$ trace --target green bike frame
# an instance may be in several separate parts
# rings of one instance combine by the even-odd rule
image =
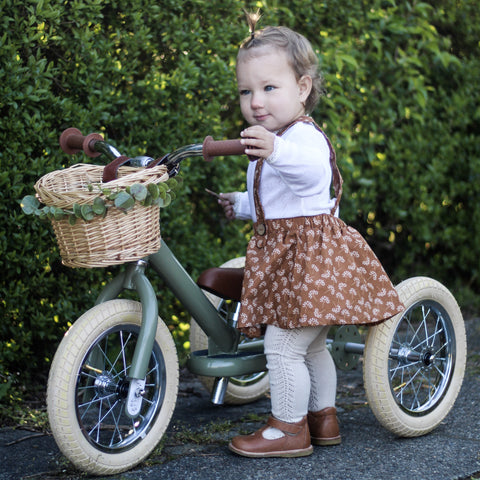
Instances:
[[[232,326],[227,324],[200,288],[187,273],[163,240],[158,252],[140,261],[127,265],[126,270],[118,275],[106,286],[97,299],[96,304],[117,298],[125,288],[136,292],[142,305],[142,324],[129,375],[130,379],[141,379],[145,377],[153,345],[158,319],[158,307],[156,294],[146,274],[146,267],[150,265],[203,330],[209,339],[209,350],[193,351],[187,363],[187,367],[192,373],[203,376],[226,377],[245,375],[266,370],[266,360],[263,351],[263,341],[252,342],[239,346],[239,331]]]

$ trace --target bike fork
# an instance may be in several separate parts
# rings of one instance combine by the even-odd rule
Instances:
[[[155,339],[158,321],[158,307],[155,292],[145,273],[148,262],[144,260],[140,260],[134,264],[129,265],[125,272],[116,277],[104,290],[97,299],[96,304],[117,298],[123,289],[135,290],[138,294],[142,307],[142,323],[132,362],[131,368],[128,374],[130,384],[125,409],[127,415],[132,418],[136,418],[140,412],[144,391],[146,374],[151,353]]]

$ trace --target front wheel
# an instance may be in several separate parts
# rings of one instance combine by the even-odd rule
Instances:
[[[52,432],[60,450],[79,470],[98,475],[109,475],[122,472],[135,466],[148,456],[163,436],[175,407],[178,388],[178,363],[175,345],[167,327],[160,318],[148,367],[141,410],[136,418],[131,418],[124,413],[129,384],[128,374],[141,324],[141,304],[130,300],[113,300],[96,306],[88,311],[75,322],[63,339],[56,353],[50,370],[47,392],[47,408]]]
[[[450,411],[461,388],[466,365],[466,334],[462,315],[453,295],[440,283],[428,277],[416,277],[405,280],[397,286],[397,290],[406,310],[381,324],[369,328],[365,346],[364,363],[364,383],[368,401],[373,412],[381,424],[396,435],[407,437],[413,437],[425,434],[437,427]]]

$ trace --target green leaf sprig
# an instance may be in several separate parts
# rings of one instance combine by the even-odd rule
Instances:
[[[116,208],[126,213],[134,207],[137,202],[144,206],[158,206],[162,208],[169,206],[176,196],[174,191],[182,184],[182,177],[176,177],[157,184],[153,183],[146,185],[136,184],[120,189],[105,188],[97,184],[90,184],[87,188],[91,192],[96,190],[103,195],[95,198],[92,204],[82,204],[74,203],[70,210],[52,206],[42,206],[38,199],[33,195],[25,196],[19,204],[26,215],[35,215],[42,219],[60,220],[68,218],[70,224],[74,225],[78,218],[88,222],[100,215],[103,219],[111,208]]]

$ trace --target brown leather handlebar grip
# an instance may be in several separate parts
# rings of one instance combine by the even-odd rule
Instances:
[[[204,140],[202,149],[203,155],[205,161],[212,161],[215,156],[239,155],[243,155],[246,147],[240,143],[240,140],[229,140],[215,141],[211,136],[207,136]]]
[[[82,135],[81,131],[75,128],[67,128],[61,135],[59,141],[61,149],[68,154],[74,154],[83,150],[88,157],[96,157],[102,154],[94,149],[94,145],[96,141],[102,141],[105,139],[101,135],[94,133],[84,136]]]

